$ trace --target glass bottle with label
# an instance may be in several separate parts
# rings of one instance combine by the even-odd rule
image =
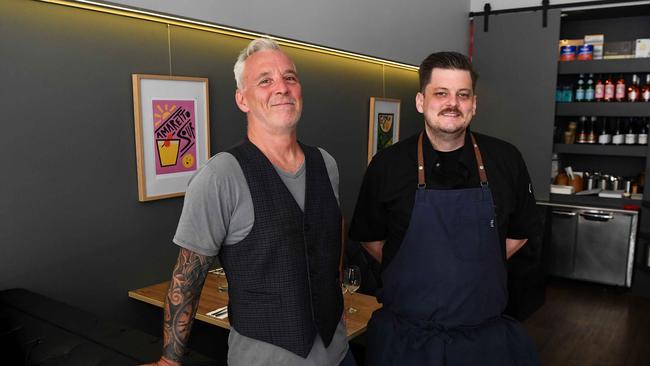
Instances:
[[[602,76],[599,75],[596,82],[594,89],[594,97],[595,101],[599,102],[603,101],[605,92],[605,85],[602,80]]]
[[[587,134],[586,143],[591,144],[595,144],[597,140],[597,134],[596,130],[597,126],[597,117],[595,116],[591,116],[587,129]]]
[[[647,145],[648,143],[648,118],[643,118],[640,122],[639,135],[638,133],[637,143],[640,145]]]
[[[576,143],[580,144],[584,144],[587,143],[587,133],[586,129],[587,121],[587,117],[585,116],[581,116],[579,120],[577,128]]]
[[[585,90],[585,99],[584,97],[585,102],[593,102],[595,98],[595,92],[593,78],[593,74],[589,74]]]
[[[579,78],[575,92],[575,101],[577,102],[581,102],[585,101],[584,77],[583,75],[584,74],[580,74]]]
[[[611,76],[612,75],[608,75],[608,77],[605,82],[604,90],[604,94],[603,101],[608,102],[610,102],[614,100],[615,92],[615,86],[612,81]]]
[[[615,91],[615,100],[619,102],[621,102],[625,101],[626,88],[625,79],[623,78],[623,74],[620,74],[620,76],[616,84]]]
[[[650,102],[650,73],[646,75],[645,83],[641,90],[641,97],[640,99],[644,102]]]
[[[624,136],[624,144],[628,145],[632,145],[636,144],[637,140],[637,137],[635,129],[635,123],[636,121],[632,118],[628,118],[627,121],[626,132]]]
[[[622,134],[620,118],[616,118],[614,130],[612,138],[612,143],[615,145],[619,145],[623,144],[624,140],[624,135]]]
[[[630,102],[636,102],[640,100],[640,98],[639,77],[635,74],[633,74],[632,79],[632,83],[627,89],[627,101]]]
[[[607,118],[603,116],[602,121],[602,126],[600,131],[600,135],[598,137],[598,143],[603,145],[611,143],[612,137],[609,130]]]

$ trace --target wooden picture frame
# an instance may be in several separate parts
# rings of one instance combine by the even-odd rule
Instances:
[[[400,110],[401,101],[397,99],[374,97],[370,97],[370,104],[369,122],[368,133],[368,164],[371,161],[373,156],[379,151],[395,143],[399,140]]]
[[[132,78],[138,189],[138,197],[141,202],[180,196],[184,195],[190,177],[202,166],[206,163],[210,155],[208,85],[208,78],[159,75],[133,74]]]

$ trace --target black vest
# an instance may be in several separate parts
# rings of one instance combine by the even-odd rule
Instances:
[[[229,151],[239,162],[250,190],[254,209],[254,225],[245,239],[234,245],[222,246],[219,256],[228,278],[229,291],[229,322],[240,334],[284,348],[302,357],[306,357],[311,350],[316,334],[320,335],[326,347],[330,344],[342,314],[343,302],[339,279],[339,263],[341,252],[341,214],[322,155],[317,148],[301,145],[305,157],[306,179],[304,214],[270,162],[257,147],[247,140]]]

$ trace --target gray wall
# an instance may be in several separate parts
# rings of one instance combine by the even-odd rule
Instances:
[[[3,137],[0,146],[0,163],[4,168],[0,185],[0,289],[24,287],[112,319],[147,330],[160,322],[160,311],[127,299],[127,291],[168,279],[178,251],[171,241],[184,199],[178,198],[139,203],[137,194],[131,80],[131,73],[167,74],[169,67],[167,25],[32,1],[4,0],[0,3],[0,103]],[[301,140],[327,149],[339,162],[342,207],[348,219],[351,214],[366,163],[368,107],[369,96],[382,96],[382,67],[377,65],[288,48],[301,74],[305,107],[299,133]],[[212,154],[224,150],[241,140],[245,132],[245,117],[236,107],[233,96],[235,86],[231,70],[233,61],[246,40],[172,26],[170,36],[174,75],[209,77],[209,86]],[[386,67],[385,72],[385,96],[402,100],[401,137],[410,136],[421,126],[421,118],[414,108],[414,97],[417,87],[417,73]]]
[[[240,1],[218,0],[193,0],[190,7],[186,1],[166,0],[111,0],[111,2],[176,15],[313,43],[416,65],[433,50],[451,50],[467,53],[469,34],[468,17],[471,0],[409,0],[405,1],[385,0],[330,0],[326,1],[306,0],[302,1],[292,0],[250,0]]]

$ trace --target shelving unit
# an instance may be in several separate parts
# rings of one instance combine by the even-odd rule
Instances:
[[[632,205],[640,207],[642,206],[644,201],[640,200],[634,200],[626,198],[605,198],[594,195],[591,196],[587,195],[572,195],[550,194],[550,202],[573,205],[590,206],[602,208],[611,208],[620,209],[627,205]]]
[[[569,116],[592,115],[610,117],[627,117],[650,116],[650,102],[638,102],[634,103],[626,102],[576,102],[572,103],[556,103],[556,116]],[[650,64],[648,69],[650,71]]]
[[[572,166],[575,171],[590,171],[597,170],[607,174],[613,174],[625,176],[633,176],[645,168],[647,178],[648,156],[649,149],[647,145],[609,145],[565,144],[555,143],[552,150],[558,154],[563,166]],[[566,123],[569,117],[577,118],[579,116],[618,117],[645,117],[650,116],[650,103],[646,102],[575,102],[571,103],[556,103],[556,118]],[[582,74],[610,74],[615,75],[636,73],[644,80],[645,74],[650,73],[650,58],[628,59],[578,61],[562,61],[558,63],[558,76],[565,79]],[[643,201],[639,200],[603,198],[595,195],[565,195],[551,194],[549,198],[550,202],[577,205],[610,208],[621,208],[626,205],[642,206]]]
[[[633,58],[629,59],[598,60],[576,61],[564,61],[559,63],[558,68],[558,75],[579,74],[581,73],[606,74],[610,73],[615,74],[625,72],[620,70],[650,70],[650,58]]]
[[[612,145],[598,145],[576,144],[554,144],[554,152],[561,154],[597,155],[606,156],[642,157],[646,157],[648,150],[648,146],[638,145],[631,146],[623,145],[618,146]]]

